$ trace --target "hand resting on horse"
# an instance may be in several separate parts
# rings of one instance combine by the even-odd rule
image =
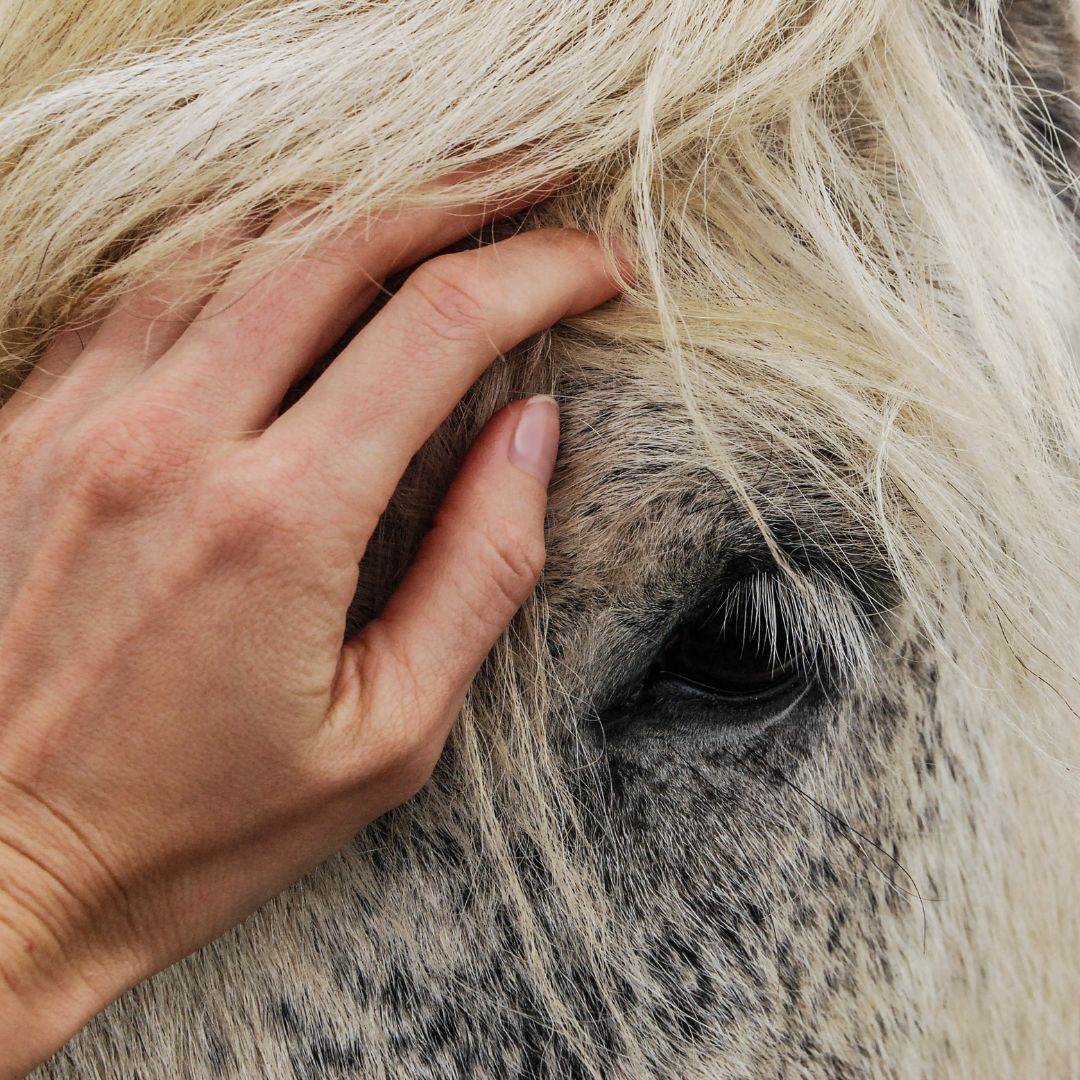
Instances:
[[[407,576],[377,618],[342,646],[364,547],[412,455],[499,353],[561,319],[611,299],[617,288],[597,239],[571,230],[533,230],[476,250],[436,255],[493,216],[485,207],[416,210],[335,236],[305,256],[263,274],[250,256],[195,299],[182,285],[184,263],[132,293],[83,334],[64,330],[0,413],[0,542],[4,555],[0,580],[0,933],[0,1077],[21,1076],[125,989],[210,941],[338,848],[364,825],[413,794],[427,780],[477,668],[539,578],[547,486],[558,443],[558,409],[548,397],[518,401],[496,414],[473,446]],[[387,275],[420,264],[295,405],[278,413],[284,394],[374,299]],[[289,208],[268,226],[271,231],[295,224],[300,208]],[[239,230],[205,243],[234,244],[246,235]]]

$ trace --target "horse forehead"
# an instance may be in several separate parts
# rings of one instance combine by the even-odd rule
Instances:
[[[808,559],[844,561],[861,577],[880,576],[882,559],[866,526],[810,464],[816,449],[808,438],[799,457],[782,451],[761,432],[746,428],[736,416],[717,415],[708,443],[671,381],[596,376],[591,382],[578,379],[566,392],[563,407],[562,449],[551,500],[549,588],[564,586],[560,566],[568,567],[567,588],[588,572],[604,575],[611,584],[621,578],[656,587],[665,576],[688,578],[717,572],[726,558],[737,555],[770,562],[760,529],[763,522],[782,547],[798,548]],[[733,473],[748,481],[764,514],[756,522],[729,482]]]

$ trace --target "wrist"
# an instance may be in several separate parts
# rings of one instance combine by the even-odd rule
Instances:
[[[107,959],[96,944],[74,931],[50,923],[27,912],[21,900],[14,900],[9,889],[11,881],[5,861],[0,879],[0,1047],[5,1048],[0,1058],[0,1080],[21,1077],[54,1053],[102,1009],[140,978],[123,955]]]
[[[130,943],[107,916],[84,900],[54,872],[48,852],[32,849],[10,817],[0,821],[0,1048],[0,1080],[22,1076],[50,1056],[105,1006],[149,972],[140,970]]]
[[[51,950],[49,944],[29,940],[21,929],[14,930],[5,923],[6,916],[0,911],[0,1044],[4,1049],[0,1064],[0,1080],[22,1077],[58,1049],[107,1003],[86,984],[72,977],[62,964],[56,964],[47,955]]]

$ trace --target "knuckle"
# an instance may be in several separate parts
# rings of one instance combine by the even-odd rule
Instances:
[[[253,455],[238,455],[226,465],[218,469],[207,485],[204,494],[204,518],[219,538],[232,538],[247,544],[256,537],[275,538],[291,537],[302,524],[294,493],[303,483],[304,468],[290,458],[278,457],[257,458]]]
[[[486,556],[479,562],[487,581],[491,601],[500,614],[510,615],[524,602],[540,577],[545,562],[546,552],[542,535],[524,534],[507,521],[497,521],[486,528],[481,534]]]
[[[395,647],[392,637],[381,641],[381,647],[368,653],[370,661],[380,666],[382,678],[375,682],[375,674],[361,672],[360,677],[370,686],[378,685],[384,690],[381,700],[371,702],[382,721],[383,772],[390,780],[402,800],[417,792],[429,779],[441,754],[448,728],[443,721],[441,705],[423,688],[431,683],[414,666],[412,654],[407,648]]]
[[[150,407],[110,411],[72,429],[59,441],[53,466],[56,478],[71,495],[101,508],[124,509],[143,504],[172,491],[189,470],[195,455],[194,444],[174,411]]]
[[[480,276],[479,265],[474,258],[463,259],[460,253],[436,257],[421,265],[409,278],[406,287],[413,300],[414,315],[434,338],[455,340],[472,338],[490,323],[490,303],[486,302],[487,290]]]
[[[410,723],[406,722],[397,736],[384,763],[385,774],[392,785],[394,796],[403,801],[419,791],[430,780],[440,756],[442,744],[429,733],[427,726],[419,722]]]

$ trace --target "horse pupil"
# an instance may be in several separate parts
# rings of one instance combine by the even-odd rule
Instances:
[[[757,695],[789,682],[794,676],[796,665],[782,624],[772,628],[751,625],[736,616],[715,614],[683,627],[677,632],[661,660],[661,674],[680,678],[699,687],[731,695]]]

